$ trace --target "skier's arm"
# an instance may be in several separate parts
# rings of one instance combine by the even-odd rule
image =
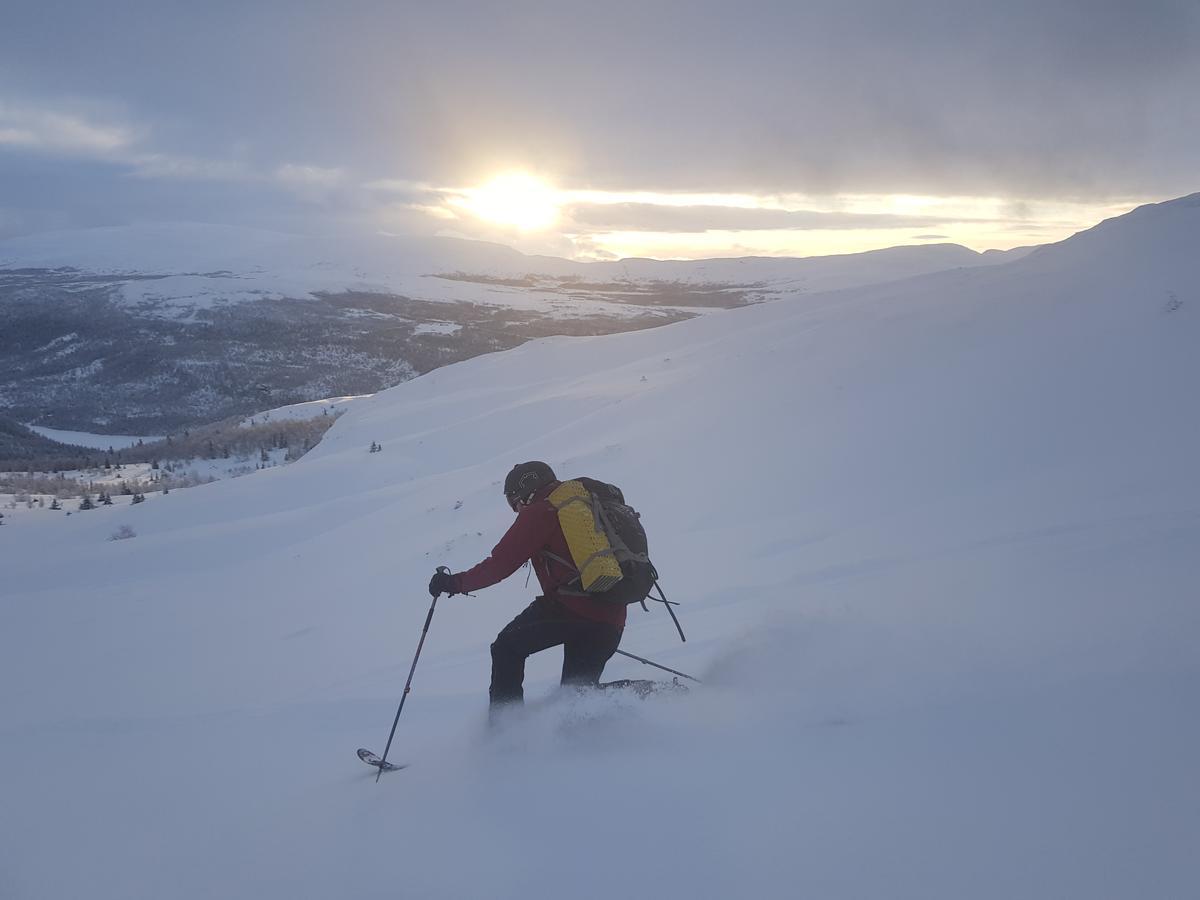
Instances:
[[[557,521],[557,515],[548,503],[540,503],[522,509],[513,524],[493,549],[490,556],[475,566],[454,576],[460,592],[470,592],[496,584],[511,575],[545,545]]]

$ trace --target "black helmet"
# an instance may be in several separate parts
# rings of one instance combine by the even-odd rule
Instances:
[[[515,509],[520,504],[527,503],[530,497],[541,488],[558,480],[548,464],[538,461],[531,461],[515,465],[505,479],[504,494],[510,505]]]

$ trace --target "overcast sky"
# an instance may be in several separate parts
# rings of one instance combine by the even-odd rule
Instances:
[[[475,235],[537,250],[584,256],[831,252],[949,238],[981,248],[1050,240],[1132,205],[1200,191],[1200,0],[875,2],[400,3],[396,2],[37,2],[6,4],[0,35],[0,237],[57,229],[135,222],[193,220],[317,232],[361,229]],[[515,171],[540,190],[553,215],[526,220],[484,208],[472,190]]]

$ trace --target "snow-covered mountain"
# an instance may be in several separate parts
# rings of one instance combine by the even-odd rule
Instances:
[[[500,245],[440,238],[318,238],[219,226],[180,224],[107,228],[0,241],[0,411],[19,420],[65,429],[155,434],[260,408],[377,390],[445,364],[552,334],[599,334],[654,326],[721,308],[998,261],[955,245],[896,248],[864,254],[806,259],[748,259],[669,262],[638,260],[592,264],[524,255]]]
[[[0,867],[6,897],[599,897],[1176,898],[1194,890],[1200,821],[1200,724],[1194,714],[1199,682],[1200,419],[1193,413],[1200,374],[1200,194],[1134,212],[1004,266],[960,270],[746,308],[625,335],[544,339],[440,369],[354,405],[310,454],[293,465],[112,510],[0,530],[5,572],[0,641],[0,769],[6,780]],[[521,574],[486,592],[440,600],[391,753],[412,766],[377,783],[352,750],[383,746],[428,607],[425,585],[436,564],[462,569],[483,557],[511,520],[499,484],[513,462],[532,458],[618,483],[643,514],[652,555],[689,634],[682,645],[663,611],[632,611],[622,647],[703,679],[686,697],[557,696],[557,653],[530,660],[525,718],[490,736],[483,725],[491,636],[529,600]],[[643,677],[652,671],[617,658],[606,677]],[[128,523],[138,537],[109,542],[115,526]]]
[[[373,235],[319,237],[228,226],[187,223],[164,223],[39,234],[0,241],[0,269],[72,269],[93,275],[129,276],[122,286],[125,299],[134,304],[150,299],[172,300],[180,310],[205,302],[224,302],[271,296],[282,298],[350,290],[418,295],[428,299],[469,300],[507,306],[520,302],[484,291],[470,296],[448,293],[440,283],[416,280],[455,274],[490,279],[530,279],[530,286],[553,287],[556,281],[582,283],[581,296],[603,283],[614,285],[648,282],[693,285],[736,285],[746,288],[831,289],[899,278],[952,267],[984,264],[1004,256],[977,253],[955,244],[934,244],[824,257],[796,258],[755,257],[685,261],[630,259],[608,262],[579,262],[547,256],[528,256],[504,245],[451,238]],[[139,277],[153,283],[138,285]]]

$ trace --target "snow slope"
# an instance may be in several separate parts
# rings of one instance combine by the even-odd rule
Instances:
[[[4,595],[0,611],[0,761],[6,808],[0,823],[0,895],[13,898],[398,897],[1178,898],[1191,895],[1200,876],[1200,724],[1194,716],[1199,680],[1200,423],[1194,413],[1200,331],[1200,195],[1142,210],[1010,263],[751,307],[648,331],[598,338],[551,338],[442,369],[352,405],[317,448],[293,466],[184,491],[130,509],[73,516],[45,529],[3,529]],[[482,558],[511,519],[499,487],[512,462],[531,458],[617,482],[644,514],[654,557],[690,637],[681,645],[663,611],[632,611],[623,647],[705,679],[688,697],[558,696],[553,651],[530,660],[524,720],[490,737],[483,726],[490,639],[530,597],[520,574],[476,596],[441,599],[391,755],[414,765],[379,782],[351,754],[361,744],[381,751],[429,603],[423,586],[438,563],[461,569]],[[605,675],[642,678],[649,670],[618,658]],[[130,522],[138,538],[107,542],[116,522]]]
[[[245,427],[252,424],[270,421],[302,421],[329,414],[342,414],[351,405],[367,399],[372,395],[353,395],[355,396],[334,397],[288,405],[270,410],[259,412],[242,420],[238,425]]]

